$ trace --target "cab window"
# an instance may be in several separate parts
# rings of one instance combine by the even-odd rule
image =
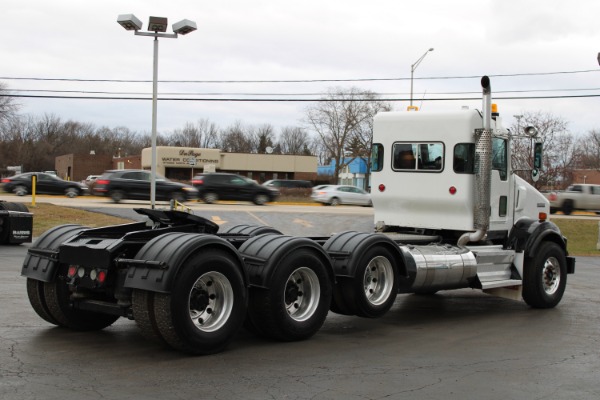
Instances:
[[[398,171],[407,171],[442,172],[444,164],[444,147],[443,143],[395,143],[393,146],[393,152],[392,169]]]

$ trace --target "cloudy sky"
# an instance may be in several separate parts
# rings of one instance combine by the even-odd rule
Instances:
[[[158,100],[158,131],[164,133],[205,118],[222,127],[238,122],[254,125],[269,123],[277,127],[301,125],[307,102],[202,101],[198,99],[315,99],[332,87],[355,87],[375,91],[387,99],[401,99],[392,103],[397,110],[405,110],[410,96],[410,68],[429,48],[433,48],[415,71],[414,98],[423,111],[481,107],[479,77],[485,74],[491,75],[493,96],[507,125],[513,123],[515,115],[542,110],[568,121],[571,132],[583,133],[600,127],[600,69],[597,58],[600,47],[600,3],[596,0],[561,1],[555,0],[428,0],[412,1],[390,0],[162,0],[1,0],[0,25],[3,34],[0,43],[0,79],[14,95],[111,97],[115,99],[17,98],[22,113],[36,115],[51,114],[59,117],[109,127],[124,126],[139,132],[151,131],[152,39],[125,31],[116,21],[119,14],[135,14],[147,26],[149,15],[168,17],[170,25],[185,18],[196,22],[199,30],[177,39],[159,39],[159,98],[175,98],[184,100]],[[501,97],[543,97],[536,99],[505,99]]]

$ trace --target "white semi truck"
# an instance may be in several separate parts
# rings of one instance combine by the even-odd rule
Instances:
[[[376,232],[341,232],[328,237],[298,237],[284,235],[270,227],[240,225],[219,233],[217,225],[201,217],[177,211],[138,209],[149,221],[91,229],[75,225],[63,225],[47,231],[29,248],[22,270],[30,303],[39,316],[51,324],[77,330],[98,330],[109,326],[121,317],[135,320],[145,337],[179,350],[194,354],[211,354],[224,349],[242,325],[260,335],[283,341],[302,340],[317,333],[329,312],[372,318],[383,316],[392,306],[398,293],[432,294],[440,290],[470,288],[523,301],[535,308],[555,307],[563,297],[568,274],[574,272],[575,260],[567,255],[567,243],[557,226],[548,220],[549,202],[538,192],[512,172],[509,161],[511,133],[502,127],[500,117],[493,111],[489,79],[483,77],[483,110],[461,110],[451,113],[402,112],[380,113],[374,120],[372,190]]]

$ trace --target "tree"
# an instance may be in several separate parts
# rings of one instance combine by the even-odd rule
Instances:
[[[244,127],[240,121],[236,121],[234,124],[221,131],[219,137],[219,146],[223,152],[244,153],[250,153],[255,152],[256,147],[254,143],[253,133],[251,129]]]
[[[307,131],[301,127],[286,126],[282,128],[279,137],[279,143],[281,154],[302,155],[310,155],[310,137]]]
[[[531,173],[533,166],[533,153],[532,148],[535,140],[524,137],[515,138],[513,142],[512,157],[512,164],[517,174],[538,188],[547,187],[566,186],[569,182],[577,158],[574,137],[567,129],[568,122],[549,113],[544,113],[539,112],[525,112],[518,123],[510,127],[511,131],[522,134],[522,129],[527,126],[534,126],[538,131],[538,138],[543,144],[544,153],[542,173],[538,182],[532,182]]]
[[[15,117],[19,107],[15,102],[13,97],[10,97],[7,87],[3,82],[0,82],[0,124],[4,124],[11,118]]]
[[[169,145],[176,146],[200,148],[210,148],[216,146],[218,134],[218,130],[215,124],[206,119],[201,119],[195,124],[187,122],[182,129],[175,129],[169,137],[168,139]]]
[[[362,130],[361,126],[368,126],[368,120],[373,119],[373,104],[378,96],[374,93],[353,87],[348,89],[338,88],[330,89],[327,95],[318,102],[306,108],[306,122],[310,129],[314,130],[320,138],[325,149],[329,156],[335,161],[334,178],[337,182],[340,173],[347,164],[345,156],[347,147],[352,137]]]
[[[264,124],[256,129],[255,135],[256,151],[257,153],[262,154],[267,153],[267,148],[273,149],[275,140],[274,129],[272,125],[268,124]]]

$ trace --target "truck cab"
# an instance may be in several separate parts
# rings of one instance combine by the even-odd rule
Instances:
[[[474,210],[482,193],[475,193],[475,144],[477,132],[483,130],[483,116],[479,110],[462,109],[454,112],[435,113],[415,112],[388,112],[377,115],[374,122],[374,140],[372,162],[372,197],[375,213],[375,222],[379,231],[421,230],[455,236],[474,229]],[[537,219],[542,215],[549,215],[549,202],[543,195],[512,171],[510,163],[511,156],[510,132],[503,128],[498,113],[493,112],[492,125],[489,228],[487,232],[487,239],[497,242],[507,238],[516,221],[523,217]]]

